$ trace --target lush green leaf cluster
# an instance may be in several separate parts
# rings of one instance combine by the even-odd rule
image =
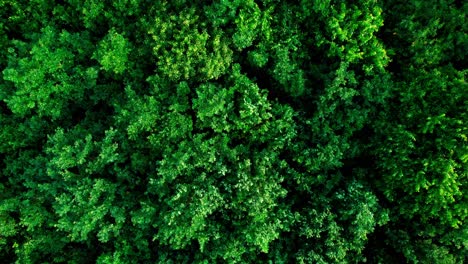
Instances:
[[[432,263],[465,263],[468,255],[468,86],[465,80],[468,42],[466,16],[468,5],[459,0],[425,1],[322,0],[282,1],[275,0],[157,1],[136,0],[104,1],[0,0],[0,259],[6,263]]]

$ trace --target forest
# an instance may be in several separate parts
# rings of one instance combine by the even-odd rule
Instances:
[[[0,0],[0,263],[76,263],[122,264],[145,263],[423,263],[462,264],[468,262],[468,85],[466,81],[468,45],[468,2],[449,0],[133,0]]]

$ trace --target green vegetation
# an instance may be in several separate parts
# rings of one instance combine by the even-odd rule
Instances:
[[[418,263],[466,263],[468,254],[468,86],[466,82],[468,45],[467,24],[468,2],[447,0],[373,1],[304,0],[300,1],[259,0],[174,1],[112,0],[0,0],[0,258],[2,263]]]

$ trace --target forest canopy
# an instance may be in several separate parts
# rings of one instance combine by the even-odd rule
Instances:
[[[466,82],[468,43],[467,26],[468,2],[448,0],[354,0],[306,0],[298,1],[262,0],[169,1],[127,0],[0,0],[0,257],[3,263],[436,263],[466,263],[468,254],[468,86]]]

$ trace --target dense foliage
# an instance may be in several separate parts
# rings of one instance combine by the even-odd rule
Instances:
[[[466,263],[468,254],[468,86],[466,82],[468,44],[466,15],[468,2],[447,0],[373,1],[304,0],[300,1],[259,0],[173,1],[113,0],[0,0],[0,257],[2,263],[434,263]]]

